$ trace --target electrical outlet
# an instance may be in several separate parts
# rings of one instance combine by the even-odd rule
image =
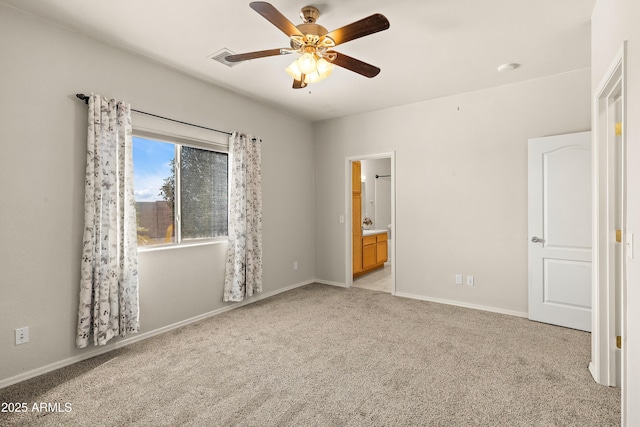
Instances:
[[[463,275],[461,274],[456,274],[455,277],[455,284],[458,285],[462,285],[463,283]]]
[[[298,270],[298,261],[294,261],[293,265],[293,269],[296,270]]]
[[[22,327],[24,328],[19,328],[15,330],[15,344],[18,345],[26,343],[29,341],[29,327]]]
[[[467,279],[466,284],[469,286],[474,286],[474,276],[470,275],[466,277],[468,278]]]

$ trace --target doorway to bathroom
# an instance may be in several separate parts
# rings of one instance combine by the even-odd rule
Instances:
[[[390,293],[396,295],[395,270],[395,152],[350,157],[346,159],[346,206],[349,220],[346,228],[346,278],[345,283],[349,286]]]

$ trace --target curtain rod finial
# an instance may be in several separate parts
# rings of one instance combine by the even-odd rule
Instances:
[[[76,97],[82,100],[86,103],[88,103],[89,97],[87,95],[79,93],[80,94],[76,94]]]

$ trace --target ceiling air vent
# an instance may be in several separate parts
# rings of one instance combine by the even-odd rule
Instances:
[[[218,51],[208,57],[213,60],[223,64],[229,67],[232,67],[236,65],[240,64],[240,62],[230,62],[225,60],[225,57],[230,55],[234,55],[236,53],[226,48],[221,49],[223,50]]]

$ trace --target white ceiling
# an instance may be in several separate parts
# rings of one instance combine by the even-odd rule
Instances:
[[[288,47],[288,39],[282,32],[249,7],[249,0],[0,0],[0,2],[31,13],[108,43],[154,59],[204,80],[315,121],[366,112],[590,67],[590,17],[596,0],[325,0],[321,3],[309,3],[305,0],[271,0],[272,4],[294,24],[300,24],[299,9],[308,4],[316,6],[321,12],[318,22],[330,31],[375,13],[383,13],[390,22],[390,29],[340,45],[337,51],[377,66],[383,70],[377,77],[370,79],[338,67],[328,79],[299,90],[291,89],[292,81],[283,69],[294,59],[292,55],[263,58],[244,62],[231,68],[210,59],[211,55],[224,48],[240,53],[284,47]],[[512,62],[522,64],[516,71],[497,73],[498,65]]]

